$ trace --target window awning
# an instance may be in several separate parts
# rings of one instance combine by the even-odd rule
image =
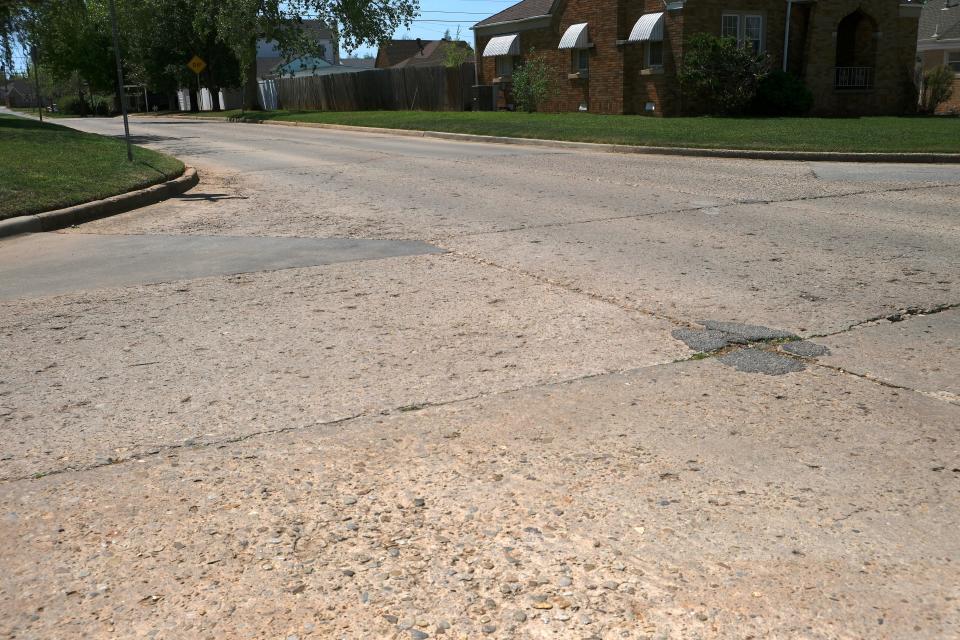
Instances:
[[[519,34],[510,34],[512,35],[497,36],[490,39],[484,49],[482,56],[489,57],[505,55],[509,55],[513,56],[520,55],[519,38]]]
[[[632,29],[627,42],[663,41],[664,23],[663,12],[653,13],[642,15]]]
[[[568,26],[559,43],[559,49],[578,49],[587,48],[589,44],[587,23],[581,23]]]

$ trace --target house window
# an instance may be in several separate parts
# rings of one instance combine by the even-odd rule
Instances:
[[[663,41],[647,41],[645,49],[645,67],[648,68],[663,67]]]
[[[571,68],[573,73],[587,73],[589,69],[589,51],[585,49],[574,49],[571,51],[572,61],[572,66]]]
[[[514,66],[514,56],[504,55],[502,56],[496,56],[495,60],[496,62],[496,75],[499,77],[511,77]]]
[[[736,40],[740,47],[750,47],[756,54],[764,51],[764,28],[762,16],[751,14],[731,14],[722,15],[721,32],[722,37],[728,37]]]
[[[960,75],[960,51],[953,51],[951,52],[947,52],[947,58],[946,63],[956,74]]]

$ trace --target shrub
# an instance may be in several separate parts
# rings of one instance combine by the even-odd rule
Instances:
[[[763,78],[759,83],[756,95],[751,108],[752,113],[764,116],[803,116],[809,112],[813,104],[813,94],[805,84],[798,78],[791,74],[778,70]]]
[[[110,116],[113,112],[113,100],[112,96],[96,95],[92,95],[89,102],[90,112],[95,115],[100,116]]]
[[[953,92],[954,72],[950,67],[944,66],[939,66],[924,73],[923,80],[923,111],[927,113],[934,113],[939,105],[949,100]]]
[[[694,111],[718,115],[736,115],[742,113],[756,95],[760,81],[769,74],[771,63],[767,54],[756,54],[750,48],[740,47],[733,39],[698,33],[689,39],[679,75],[681,87],[686,105]]]
[[[515,102],[519,108],[527,112],[533,112],[554,92],[551,71],[543,56],[537,55],[532,48],[528,57],[522,65],[514,70],[512,76],[512,90]]]
[[[68,95],[61,98],[57,103],[59,109],[61,113],[73,115],[83,115],[89,112],[89,107],[81,101],[79,97],[74,95]]]

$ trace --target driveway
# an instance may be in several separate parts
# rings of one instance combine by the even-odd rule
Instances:
[[[612,154],[167,118],[132,118],[137,142],[174,154],[200,170],[201,184],[182,197],[69,230],[0,240],[0,523],[0,632],[4,637],[299,638],[945,638],[960,635],[956,566],[960,551],[960,167],[747,161]],[[63,124],[112,136],[123,130],[117,119],[60,120]]]

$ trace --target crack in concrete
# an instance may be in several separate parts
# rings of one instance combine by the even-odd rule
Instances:
[[[834,365],[825,364],[814,360],[810,364],[830,370],[840,374],[847,375],[888,388],[916,393],[925,397],[954,405],[960,405],[960,396],[956,396],[947,392],[935,392],[927,391],[890,382],[864,373],[860,373],[853,371]]]
[[[359,419],[416,411],[476,400],[481,398],[498,396],[552,386],[567,385],[590,379],[614,375],[628,374],[654,368],[676,364],[684,361],[665,361],[642,366],[609,370],[585,374],[561,380],[544,381],[497,391],[481,392],[470,396],[423,402],[413,405],[401,405],[384,409],[362,412],[337,419],[299,426],[294,426],[260,430],[216,440],[196,441],[187,440],[181,443],[158,445],[118,458],[109,458],[105,461],[84,465],[71,465],[25,475],[0,478],[0,486],[22,481],[35,480],[67,473],[91,471],[105,467],[126,464],[151,458],[173,451],[185,449],[203,449],[233,444],[262,436],[269,436],[346,424]]]
[[[437,243],[433,243],[451,255],[462,257],[475,262],[480,265],[495,268],[505,272],[526,277],[544,285],[581,295],[597,301],[612,305],[622,310],[637,313],[671,323],[678,327],[692,329],[696,328],[695,323],[655,312],[648,309],[631,305],[614,297],[582,289],[569,284],[532,273],[521,268],[506,266],[467,252],[446,248]]]
[[[960,183],[939,183],[937,184],[868,190],[836,194],[815,195],[781,199],[761,200],[746,199],[729,202],[693,207],[685,207],[660,211],[629,214],[572,221],[563,221],[544,223],[537,225],[528,225],[499,230],[470,232],[457,235],[458,238],[507,233],[522,231],[552,228],[644,218],[679,213],[691,213],[707,210],[716,210],[745,205],[768,204],[784,204],[834,198],[845,198],[854,196],[904,192],[947,187],[960,187]],[[695,196],[699,194],[688,194]]]
[[[934,315],[942,312],[960,308],[960,302],[955,303],[946,303],[927,308],[917,307],[911,307],[899,310],[891,314],[885,314],[879,315],[860,321],[851,324],[842,329],[830,333],[816,334],[809,336],[812,339],[830,337],[846,333],[855,329],[876,323],[885,320],[892,322],[900,322],[915,317]]]

